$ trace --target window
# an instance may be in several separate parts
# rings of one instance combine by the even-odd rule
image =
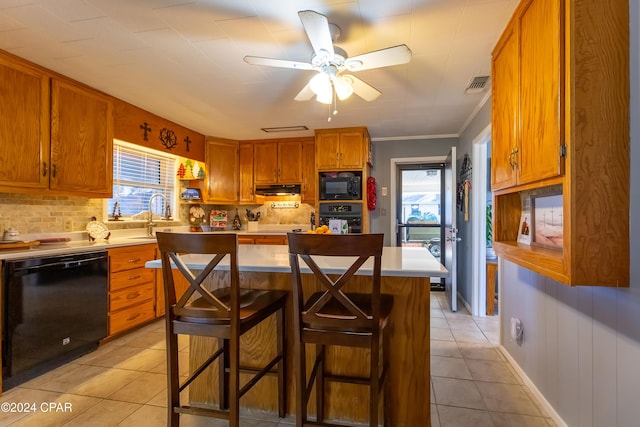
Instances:
[[[174,156],[162,153],[158,153],[114,139],[113,198],[108,200],[108,214],[110,218],[113,216],[115,203],[118,203],[119,212],[115,212],[125,219],[130,219],[141,212],[149,210],[149,200],[153,194],[163,194],[170,207],[168,212],[172,214],[171,207],[175,205],[176,160]],[[154,200],[153,213],[166,218],[167,206],[162,198],[158,197]]]

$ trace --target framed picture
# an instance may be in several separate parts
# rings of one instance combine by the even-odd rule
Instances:
[[[562,249],[563,245],[563,199],[562,194],[547,195],[532,197],[533,219],[533,242],[537,245],[553,248]]]
[[[518,242],[529,245],[532,240],[531,225],[531,212],[522,212],[518,230]]]

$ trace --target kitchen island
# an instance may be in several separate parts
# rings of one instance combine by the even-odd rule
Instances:
[[[384,247],[382,259],[382,292],[394,295],[394,305],[389,327],[391,348],[389,378],[391,403],[388,409],[393,426],[425,426],[430,424],[430,375],[429,368],[430,348],[429,344],[430,312],[430,277],[444,277],[449,273],[425,248]],[[291,290],[291,280],[287,245],[240,245],[239,250],[240,279],[243,287]],[[368,389],[362,386],[334,383],[326,386],[326,418],[345,419],[363,423],[367,418]],[[275,318],[242,336],[241,362],[245,364],[270,359],[275,351]],[[241,398],[241,407],[247,411],[277,413],[276,377],[266,377]],[[367,373],[363,349],[331,348],[329,355],[332,362],[327,364],[328,370],[334,373]],[[189,400],[194,404],[217,405],[217,374],[216,369],[211,369],[189,387]],[[293,346],[293,324],[291,314],[291,302],[289,300],[286,319],[287,337],[285,344],[287,353],[288,414],[295,414]],[[203,337],[191,337],[189,354],[192,364],[202,361],[216,349],[217,341]],[[329,258],[318,257],[318,263],[330,273],[340,274],[351,263]],[[196,270],[203,268],[211,257],[206,255],[188,255],[183,258],[189,267]],[[226,279],[228,264],[223,262],[220,270],[213,273],[215,279]],[[309,270],[301,266],[306,286],[316,286]],[[364,290],[365,283],[356,276],[349,290]],[[372,259],[360,271],[360,275],[370,275],[372,271]],[[151,268],[161,268],[161,261],[155,260],[145,264]],[[316,411],[311,403],[310,414]]]

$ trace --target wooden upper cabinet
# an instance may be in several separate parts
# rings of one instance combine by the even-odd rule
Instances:
[[[310,139],[302,143],[302,153],[303,157],[302,164],[303,169],[302,192],[301,197],[303,203],[312,204],[316,201],[316,191],[318,183],[318,177],[315,172],[315,143],[312,137]]]
[[[366,128],[343,128],[339,129],[328,129],[316,130],[316,161],[318,170],[333,170],[338,169],[357,170],[365,167],[365,163],[368,157],[369,143],[369,137]]]
[[[495,252],[502,258],[563,283],[573,285],[628,287],[630,282],[629,208],[630,202],[630,118],[629,4],[628,0],[522,0],[493,52],[492,188],[494,201],[493,234]],[[529,217],[531,223],[531,242],[519,238],[520,220]],[[507,154],[512,157],[515,182],[510,181],[504,158]],[[517,103],[509,94],[518,93]]]
[[[513,20],[507,28],[498,43],[493,53],[492,70],[492,78],[494,82],[499,81],[500,85],[492,84],[492,103],[491,184],[493,189],[497,189],[511,187],[517,184],[515,150],[518,146],[518,133],[519,77],[518,34],[516,24]]]
[[[564,172],[563,138],[564,126],[563,112],[564,72],[562,36],[564,29],[560,0],[524,0],[519,7],[493,52],[492,69],[494,82],[500,82],[497,88],[493,84],[492,109],[493,120],[492,157],[492,186],[494,190],[531,183],[559,176]]]
[[[41,70],[19,62],[0,53],[0,134],[0,188],[13,192],[18,188],[44,189],[48,187],[49,175],[43,172],[49,160],[50,144],[49,76]]]
[[[263,184],[271,184],[277,182],[278,168],[278,145],[276,141],[266,141],[264,142],[258,142],[254,144],[254,180],[256,185]]]
[[[205,202],[236,202],[238,199],[238,142],[235,141],[209,137],[206,141],[206,149],[205,153],[208,177],[207,192]]]
[[[299,140],[293,140],[289,141],[278,141],[278,183],[287,184],[297,184],[302,182],[303,168],[302,142]]]
[[[255,194],[253,186],[254,184],[254,149],[253,144],[242,142],[239,145],[239,203],[253,203]]]
[[[112,197],[113,122],[113,103],[109,97],[99,92],[56,76],[46,70],[6,53],[0,52],[0,162],[0,189],[11,192],[40,193],[45,190],[58,194],[98,197]]]
[[[562,95],[564,84],[564,65],[560,63],[564,49],[561,45],[564,26],[561,19],[564,14],[561,10],[560,0],[530,0],[524,9],[519,20],[520,34],[520,113],[521,117],[520,146],[517,164],[518,172],[518,184],[531,183],[563,174],[564,158],[561,154],[561,140],[563,136]]]
[[[289,140],[274,140],[258,141],[254,143],[254,181],[256,185],[283,184],[298,184],[302,182],[302,142],[296,138]]]
[[[77,194],[84,194],[97,197],[112,197],[113,163],[113,104],[109,98],[95,91],[61,80],[53,79],[51,89],[51,161],[49,171],[51,189]]]

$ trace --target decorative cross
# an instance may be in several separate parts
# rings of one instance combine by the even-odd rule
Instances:
[[[186,145],[186,152],[189,152],[190,150],[190,145],[192,142],[189,137],[190,136],[186,136],[184,139],[184,141]]]
[[[147,122],[145,122],[141,125],[140,126],[140,130],[141,128],[144,132],[144,136],[143,134],[144,141],[148,141],[148,133],[152,131],[153,130],[149,127]]]

